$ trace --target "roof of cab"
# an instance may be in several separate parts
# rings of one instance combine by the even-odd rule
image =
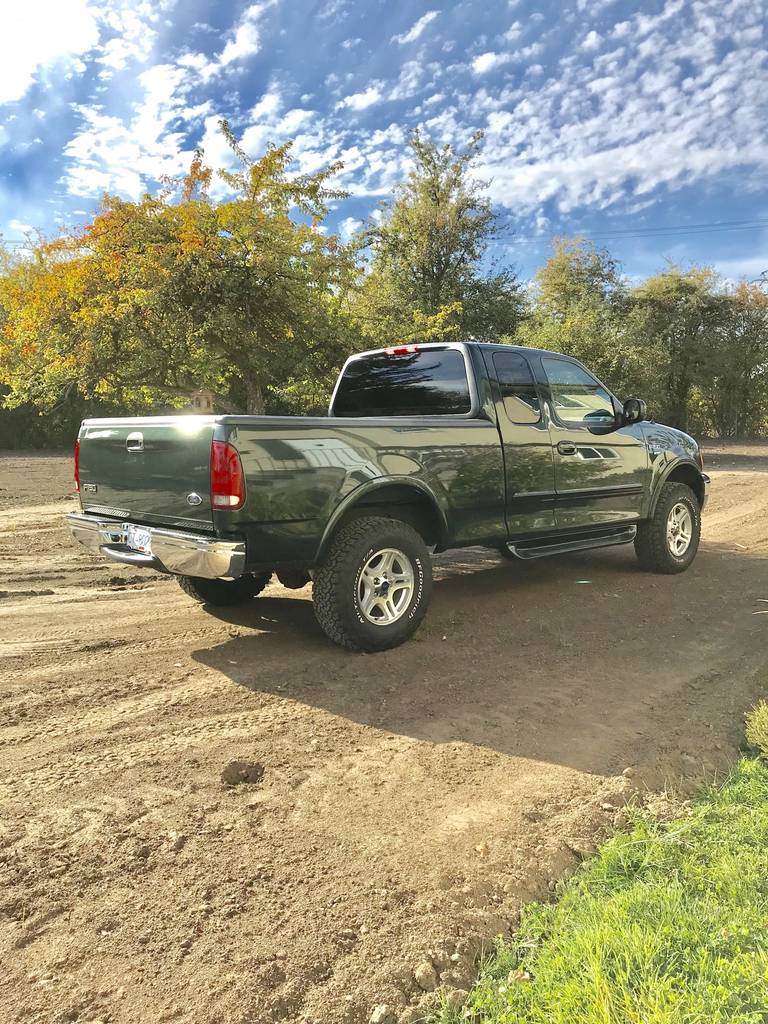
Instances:
[[[465,346],[469,348],[477,348],[490,349],[496,351],[517,351],[528,354],[554,356],[569,359],[575,358],[564,353],[546,349],[495,342],[472,341],[455,341],[393,344],[393,345],[351,354],[346,361],[366,356],[376,355],[382,353],[389,353],[395,348],[406,348],[415,350],[449,348],[455,348],[459,346]]]
[[[469,346],[487,349],[491,349],[495,351],[516,351],[529,354],[553,356],[569,359],[574,358],[564,353],[535,347],[525,346],[495,342],[470,341],[463,343]]]

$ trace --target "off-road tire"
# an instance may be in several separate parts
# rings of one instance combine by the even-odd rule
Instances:
[[[425,615],[432,590],[432,570],[430,554],[420,534],[408,524],[399,520],[375,516],[357,518],[341,528],[333,539],[321,565],[315,571],[313,581],[313,602],[316,619],[327,636],[338,645],[352,651],[378,652],[398,646],[412,635]],[[414,589],[409,603],[400,618],[392,624],[380,625],[367,620],[360,609],[357,596],[359,577],[368,561],[378,550],[394,548],[404,553],[410,561],[414,571]]]
[[[178,575],[177,579],[182,590],[198,602],[216,607],[232,606],[245,603],[254,598],[266,587],[271,578],[272,573],[262,573],[244,575],[234,580],[212,579]]]
[[[695,558],[699,544],[701,525],[701,510],[695,494],[686,484],[671,482],[663,485],[652,517],[639,524],[634,544],[636,553],[642,567],[649,571],[666,574],[675,574],[685,571]],[[667,523],[672,508],[679,503],[683,503],[689,508],[693,525],[691,541],[686,551],[679,558],[670,549],[667,538]]]

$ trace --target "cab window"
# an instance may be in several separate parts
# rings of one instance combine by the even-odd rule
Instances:
[[[606,389],[589,373],[581,366],[568,360],[542,355],[542,364],[549,383],[552,398],[553,412],[557,420],[566,425],[587,426],[605,426],[616,422],[612,397]]]
[[[540,422],[541,418],[540,402],[530,365],[523,356],[515,352],[495,352],[492,357],[507,417],[514,424],[532,424]]]
[[[461,351],[454,349],[417,348],[412,346],[404,347],[365,355],[349,362],[344,369],[333,402],[332,415],[344,417],[466,415],[473,409],[465,362]]]

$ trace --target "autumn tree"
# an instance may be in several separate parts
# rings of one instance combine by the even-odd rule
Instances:
[[[254,162],[238,146],[227,124],[220,126],[238,160],[239,170],[221,173],[231,194],[219,203],[209,197],[211,174],[198,154],[185,180],[167,183],[162,193],[133,202],[106,195],[92,224],[39,247],[34,261],[16,270],[3,288],[6,317],[0,352],[1,380],[10,388],[10,403],[27,401],[50,408],[68,387],[90,397],[114,399],[126,408],[149,407],[195,387],[209,386],[227,401],[249,412],[264,413],[270,388],[282,386],[308,360],[320,361],[323,348],[331,365],[339,360],[331,334],[324,326],[338,290],[355,271],[350,251],[319,229],[327,213],[327,202],[340,195],[327,184],[339,165],[311,175],[291,175],[291,144],[271,148]]]

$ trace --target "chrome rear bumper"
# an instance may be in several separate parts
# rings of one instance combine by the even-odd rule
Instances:
[[[151,554],[132,549],[127,543],[127,528],[131,523],[80,513],[71,513],[64,518],[73,538],[95,554],[100,554],[112,560],[134,566],[151,568],[173,574],[210,578],[234,579],[243,574],[245,567],[245,542],[223,541],[186,532],[145,526],[151,536]]]

